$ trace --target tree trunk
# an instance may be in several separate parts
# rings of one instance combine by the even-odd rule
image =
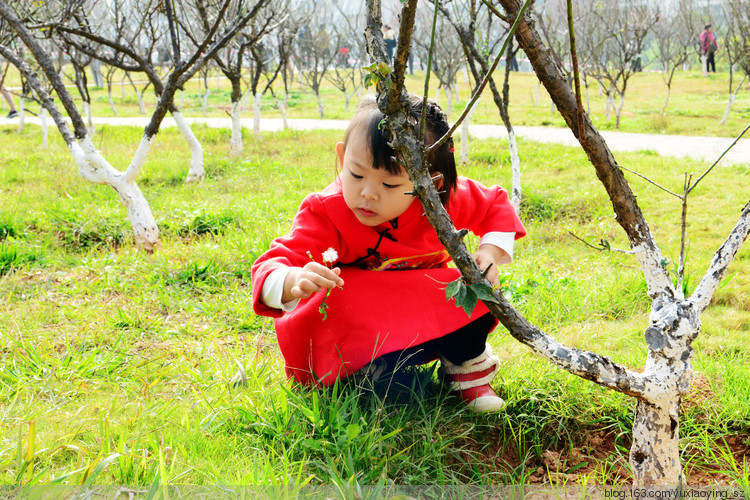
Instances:
[[[681,469],[679,451],[679,405],[675,404],[668,408],[658,406],[638,400],[636,407],[633,428],[633,442],[630,453],[630,463],[633,467],[634,481],[634,486],[678,486],[681,481]]]
[[[42,146],[44,149],[48,149],[48,140],[49,134],[47,118],[47,111],[43,106],[40,111],[41,126],[42,132]]]
[[[205,92],[203,97],[202,110],[202,115],[206,117],[207,111],[207,102],[210,91],[206,85]]]
[[[670,97],[671,91],[671,82],[667,84],[667,91],[666,96],[661,112],[663,115],[666,114],[666,111]]]
[[[508,127],[509,141],[509,147],[512,169],[512,198],[511,202],[517,214],[520,214],[521,200],[522,196],[521,183],[521,171],[520,160],[518,154],[517,144],[514,132],[512,127]]]
[[[25,99],[22,95],[19,100],[18,115],[19,118],[18,131],[19,134],[23,133],[24,128],[25,124]]]
[[[256,93],[254,97],[254,108],[253,115],[254,133],[257,138],[260,134],[261,106],[262,97],[262,93]]]
[[[744,75],[741,81],[736,88],[734,92],[730,92],[728,104],[722,119],[719,125],[725,125],[729,113],[738,93],[742,86],[745,80],[747,75]]]
[[[622,110],[624,106],[625,96],[625,95],[624,91],[620,93],[620,101],[619,105],[616,109],[616,129],[620,129],[620,123]]]
[[[95,130],[93,122],[90,103],[85,100],[82,104],[84,115],[86,118],[86,123],[90,134],[94,136]]]
[[[243,142],[241,130],[241,99],[232,102],[232,106],[231,117],[232,123],[230,143],[230,158],[235,158],[241,156],[243,149]]]
[[[323,104],[319,90],[315,90],[316,98],[317,98],[318,108],[320,118],[323,119],[324,117],[324,109]]]
[[[469,151],[470,147],[469,140],[469,127],[472,115],[476,109],[481,99],[477,99],[469,112],[468,112],[464,122],[461,125],[461,150],[460,159],[461,163],[465,164],[469,162]]]
[[[606,95],[605,104],[605,120],[608,121],[611,119],[612,113],[612,109],[614,108],[614,104],[612,94],[610,90]]]
[[[446,96],[447,102],[445,110],[447,117],[449,117],[452,115],[453,105],[452,97],[453,99],[452,90],[449,85],[447,88],[446,86]]]
[[[125,99],[126,95],[125,94],[125,80],[127,76],[127,74],[124,74],[121,81],[121,95],[122,99]]]
[[[345,111],[348,113],[350,110],[350,103],[351,95],[349,94],[345,91],[344,93],[345,103]]]
[[[534,107],[536,107],[538,106],[540,90],[541,86],[541,82],[539,80],[537,85],[534,97]]]
[[[136,243],[147,251],[152,252],[158,244],[158,228],[148,203],[134,180],[137,175],[153,140],[144,136],[129,168],[124,174],[115,169],[97,152],[90,136],[86,136],[80,140],[80,145],[74,141],[68,145],[79,168],[79,172],[81,176],[93,183],[108,185],[114,189],[122,203],[126,206],[130,222],[133,229]]]
[[[118,116],[117,111],[114,105],[113,99],[112,82],[108,80],[107,84],[108,90],[108,98],[110,106],[114,116],[116,117]]]
[[[288,130],[289,128],[287,117],[287,110],[286,105],[288,96],[285,92],[283,100],[279,100],[278,98],[274,98],[277,106],[280,112],[282,117],[283,125],[284,130]]]
[[[180,92],[180,99],[178,108],[180,111],[183,107],[185,92],[186,91],[182,90]]]
[[[177,126],[187,142],[191,152],[191,162],[186,182],[201,182],[205,176],[203,154],[201,145],[180,112],[174,111],[171,113],[175,121]]]

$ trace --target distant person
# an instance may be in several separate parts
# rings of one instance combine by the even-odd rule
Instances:
[[[704,72],[704,76],[707,76],[708,72],[716,72],[715,65],[715,53],[718,49],[718,44],[715,36],[712,30],[712,24],[707,24],[700,36],[700,47],[704,62],[703,66]]]
[[[519,68],[515,53],[513,53],[508,60],[508,63],[510,71],[513,71],[518,72]]]
[[[2,93],[3,97],[9,105],[10,111],[6,118],[14,118],[18,116],[18,113],[15,107],[14,102],[12,96],[5,86],[0,86],[0,93]]]
[[[395,34],[393,29],[390,25],[386,24],[383,28],[384,39],[386,47],[387,55],[389,63],[392,63],[393,60],[394,50],[397,44]]]

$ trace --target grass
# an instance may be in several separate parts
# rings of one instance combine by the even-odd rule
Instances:
[[[698,69],[678,72],[674,78],[670,101],[666,111],[662,113],[667,88],[660,73],[649,69],[634,75],[629,83],[622,118],[620,130],[627,132],[700,136],[734,137],[750,120],[750,95],[747,87],[740,90],[725,125],[719,125],[728,102],[729,90],[729,71],[719,63],[718,72],[704,78]],[[548,95],[533,73],[511,73],[510,116],[514,126],[538,126],[565,127],[564,121],[552,106]],[[288,112],[290,118],[319,119],[317,101],[311,90],[293,81],[290,85]],[[205,116],[226,117],[230,107],[230,86],[228,80],[214,76],[209,79],[209,93]],[[183,97],[179,92],[175,98],[185,116],[203,116],[203,81],[195,78],[187,84]],[[349,119],[354,109],[346,109],[344,95],[327,81],[322,87],[321,94],[327,119]],[[607,120],[605,112],[605,98],[594,81],[590,81],[588,95],[589,108],[593,123],[601,130],[615,130],[614,114]],[[118,116],[125,117],[141,116],[133,87],[119,85],[119,77],[114,77],[113,100]],[[441,92],[439,101],[454,120],[459,115],[468,100],[470,88],[463,75],[458,75],[459,100],[448,104],[445,92]],[[473,123],[502,124],[497,110],[489,93],[477,105],[472,118]],[[91,88],[93,117],[113,117],[106,88]],[[262,99],[261,116],[268,118],[281,116],[270,93]],[[407,88],[423,88],[424,72],[416,71],[414,75],[407,75]],[[144,95],[147,117],[154,108],[156,97],[150,89]],[[8,77],[9,86],[17,85],[18,77],[12,70]],[[439,83],[436,79],[430,86],[433,98]],[[244,116],[253,115],[251,99]],[[38,112],[38,104],[29,104],[29,110]],[[499,69],[497,78],[502,81],[504,70]],[[736,74],[732,85],[738,85]],[[350,106],[356,106],[356,95]],[[70,93],[77,94],[71,84]]]
[[[632,478],[627,465],[633,401],[550,367],[500,329],[490,339],[503,364],[496,384],[509,404],[505,414],[481,417],[468,412],[437,383],[431,367],[405,372],[388,384],[374,388],[346,382],[325,390],[304,389],[286,380],[271,321],[251,312],[250,266],[273,238],[286,232],[302,197],[334,180],[336,131],[284,132],[247,140],[242,158],[227,161],[228,134],[198,126],[195,131],[205,146],[207,179],[199,186],[182,183],[190,157],[175,129],[160,132],[140,181],[162,230],[162,245],[153,256],[135,250],[122,205],[111,190],[81,180],[59,136],[52,135],[49,150],[41,150],[39,129],[29,125],[22,134],[0,128],[3,167],[0,171],[0,468],[0,484],[23,488],[37,484],[86,485],[221,485],[252,484],[278,488],[291,498],[308,486],[329,485],[340,495],[353,497],[360,485],[487,485],[529,483],[624,484]],[[519,242],[513,266],[504,269],[504,289],[522,314],[564,343],[600,352],[632,368],[644,366],[646,350],[643,340],[650,306],[636,262],[629,255],[592,251],[570,235],[620,248],[628,246],[582,151],[521,140],[525,200],[522,211],[529,235]],[[750,253],[744,247],[703,320],[703,330],[695,344],[696,383],[681,418],[682,453],[689,484],[731,484],[746,488],[750,439],[750,353],[746,338],[750,320]],[[748,169],[731,165],[718,168],[690,201],[688,276],[693,287],[747,199]],[[649,183],[627,174],[663,252],[672,262],[679,256],[679,204]],[[511,185],[507,146],[502,142],[472,141],[472,161],[461,172],[489,184]],[[700,171],[700,163],[645,154],[620,154],[617,161],[678,190],[685,170]],[[126,163],[140,134],[139,129],[101,127],[96,139],[115,165]]]

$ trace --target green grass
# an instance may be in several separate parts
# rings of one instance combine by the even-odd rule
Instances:
[[[123,207],[112,190],[82,181],[61,139],[53,134],[49,150],[41,150],[39,129],[30,126],[20,135],[10,128],[0,129],[3,167],[0,171],[0,373],[0,485],[64,484],[215,485],[251,484],[283,487],[290,498],[303,486],[327,484],[349,492],[358,485],[421,484],[513,484],[549,480],[582,484],[627,483],[631,477],[627,463],[634,401],[567,374],[538,359],[499,328],[490,339],[503,364],[495,384],[510,404],[500,416],[471,415],[438,384],[431,367],[403,373],[392,384],[370,388],[348,382],[323,391],[301,388],[286,379],[271,320],[251,312],[250,265],[274,238],[286,232],[302,197],[335,179],[335,144],[341,132],[285,132],[247,139],[242,158],[227,161],[228,135],[203,126],[195,129],[206,150],[206,180],[200,185],[184,185],[189,155],[175,129],[160,132],[139,181],[161,227],[161,247],[151,256],[135,249]],[[629,367],[642,368],[647,351],[643,339],[650,307],[643,280],[632,256],[594,251],[570,235],[622,249],[628,245],[584,154],[576,149],[521,141],[525,197],[522,213],[529,235],[518,243],[514,265],[503,270],[504,289],[521,313],[564,343],[602,353]],[[750,252],[744,247],[703,320],[703,330],[695,344],[696,389],[687,399],[681,422],[683,460],[690,484],[718,482],[746,486],[750,441],[750,352],[747,341],[750,316]],[[688,276],[693,287],[745,203],[750,173],[745,166],[719,167],[690,200]],[[679,203],[647,182],[627,174],[664,255],[675,262],[679,253]],[[506,143],[473,140],[471,163],[460,172],[485,182],[509,186],[511,173]],[[617,161],[677,191],[686,171],[700,171],[703,166],[692,160],[665,159],[651,154],[620,154]],[[141,133],[138,129],[101,127],[96,141],[116,167],[125,168]],[[545,467],[547,452],[559,453],[561,468],[552,472]]]

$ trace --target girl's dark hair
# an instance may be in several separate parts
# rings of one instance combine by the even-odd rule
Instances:
[[[384,116],[378,108],[375,95],[368,95],[361,102],[352,120],[346,130],[343,141],[345,148],[352,133],[366,132],[370,139],[368,144],[373,160],[373,167],[377,169],[384,168],[388,173],[398,175],[403,167],[391,159],[397,154],[389,144],[389,139],[383,125]],[[453,139],[449,138],[445,143],[427,155],[426,159],[430,173],[434,175],[438,173],[442,174],[442,194],[440,195],[443,205],[447,205],[451,192],[457,188],[457,172],[454,155]],[[426,146],[432,145],[450,129],[445,112],[434,102],[428,99],[427,104],[426,122],[424,142]],[[415,124],[415,132],[418,132],[419,121],[421,117],[423,102],[422,98],[414,94],[410,94],[411,113]]]

